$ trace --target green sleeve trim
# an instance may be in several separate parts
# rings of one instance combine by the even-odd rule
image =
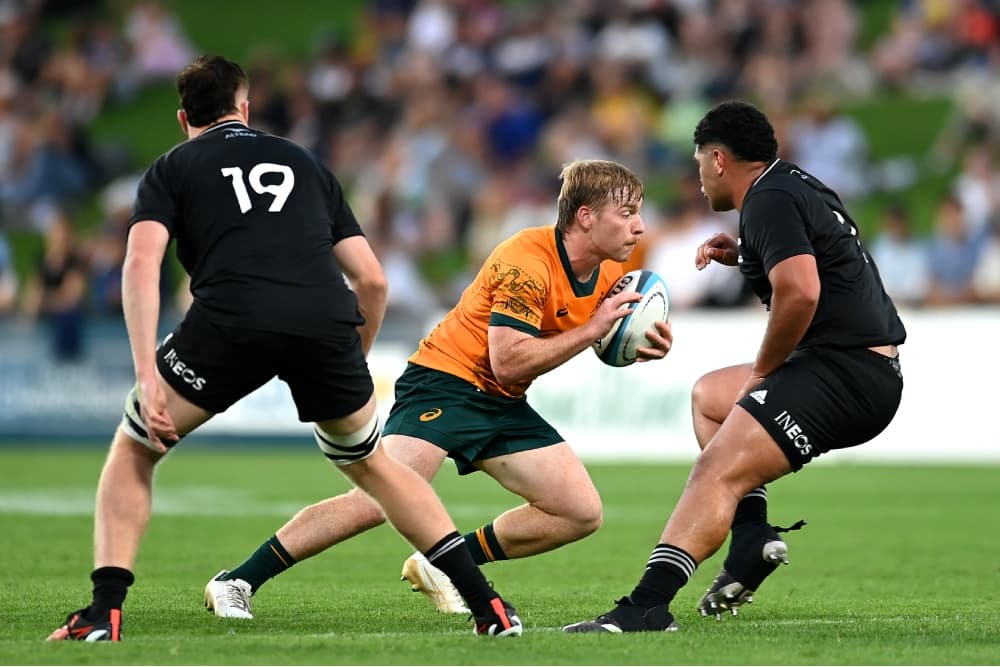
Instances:
[[[491,311],[489,322],[489,326],[507,326],[526,333],[534,337],[539,337],[540,331],[538,328],[512,317]]]

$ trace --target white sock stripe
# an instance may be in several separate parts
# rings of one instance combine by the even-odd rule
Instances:
[[[767,492],[765,487],[759,487],[747,493],[743,498],[744,499],[753,497],[757,497],[762,498],[765,500],[767,499]]]
[[[665,547],[658,547],[654,549],[651,556],[675,555],[694,566],[696,565],[694,559],[684,551],[678,548],[670,546]]]
[[[651,557],[647,562],[647,567],[656,564],[663,564],[672,565],[682,572],[688,579],[694,574],[695,567],[690,563],[672,554],[659,557]]]
[[[649,560],[647,562],[647,566],[654,563],[662,563],[672,565],[676,567],[689,578],[693,575],[697,565],[691,556],[682,550],[672,547],[657,547],[652,553]]]
[[[436,559],[455,548],[459,547],[460,545],[464,544],[464,537],[460,536],[457,536],[442,546],[432,553],[425,554],[425,557],[432,562]]]

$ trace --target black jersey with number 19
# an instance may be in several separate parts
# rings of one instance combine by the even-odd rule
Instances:
[[[801,254],[815,255],[821,287],[819,303],[811,323],[798,347],[803,348],[818,345],[837,347],[868,347],[904,343],[906,332],[893,303],[886,293],[874,262],[867,253],[859,237],[857,228],[838,196],[820,181],[792,164],[778,159],[749,188],[740,212],[739,259],[741,272],[764,304],[770,307],[772,291],[767,275],[773,267],[783,260]]]
[[[331,249],[341,239],[363,234],[336,180],[314,155],[290,141],[251,129],[236,120],[212,127],[194,139],[183,142],[156,160],[142,177],[130,224],[145,220],[160,221],[177,241],[177,257],[190,276],[195,308],[217,324],[300,335],[329,335],[346,324],[353,327],[362,323],[355,295],[349,290]]]

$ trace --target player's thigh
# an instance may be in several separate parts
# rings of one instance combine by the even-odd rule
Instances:
[[[718,423],[724,421],[737,398],[739,392],[749,376],[752,365],[748,363],[719,369],[708,373],[697,380],[692,390],[692,410]]]
[[[757,419],[737,404],[730,412],[716,433],[699,456],[693,467],[689,483],[724,484],[738,498],[756,487],[779,478],[792,470],[791,465],[786,455],[770,434]]]
[[[274,334],[219,325],[209,321],[199,310],[191,309],[173,332],[165,338],[157,350],[157,369],[163,382],[173,393],[172,403],[180,419],[192,412],[180,399],[210,414],[220,413],[271,379],[276,373]]]
[[[502,436],[500,419],[504,408],[511,400],[487,395],[465,380],[443,372],[410,363],[395,384],[395,399],[385,423],[384,432],[386,439],[402,436],[432,444],[454,460],[461,475],[477,471],[474,463]]]
[[[179,393],[160,375],[159,379],[166,398],[166,409],[172,420],[179,436],[185,436],[210,419],[214,414],[192,403]]]
[[[286,350],[277,373],[279,378],[288,384],[301,422],[317,422],[330,433],[350,433],[368,423],[375,411],[374,386],[356,329],[345,324],[342,329],[323,337],[288,337]]]
[[[389,456],[414,470],[429,481],[433,479],[446,458],[446,452],[434,444],[423,439],[411,436],[396,434],[385,434],[382,440],[382,447]]]
[[[829,450],[853,447],[867,442],[884,429],[894,416],[901,398],[902,380],[898,361],[863,348],[851,349],[837,349],[816,347],[796,352],[779,368],[761,382],[757,390],[742,398],[739,403],[768,433],[785,454],[794,470],[798,470],[805,464]]]
[[[540,448],[520,451],[477,461],[477,466],[499,482],[503,487],[544,510],[555,514],[573,516],[599,516],[601,511],[601,499],[585,467],[568,444],[563,442]]]

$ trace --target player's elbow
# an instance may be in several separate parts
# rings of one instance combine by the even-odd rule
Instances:
[[[508,355],[503,355],[491,354],[491,370],[498,383],[504,386],[516,385],[525,382],[525,377],[524,370],[518,367],[516,361]]]
[[[499,384],[506,386],[518,383],[519,379],[519,374],[512,368],[510,364],[491,362],[493,374]]]
[[[380,269],[369,271],[352,281],[352,285],[356,292],[371,297],[379,298],[384,300],[388,293],[388,281],[383,271]]]

